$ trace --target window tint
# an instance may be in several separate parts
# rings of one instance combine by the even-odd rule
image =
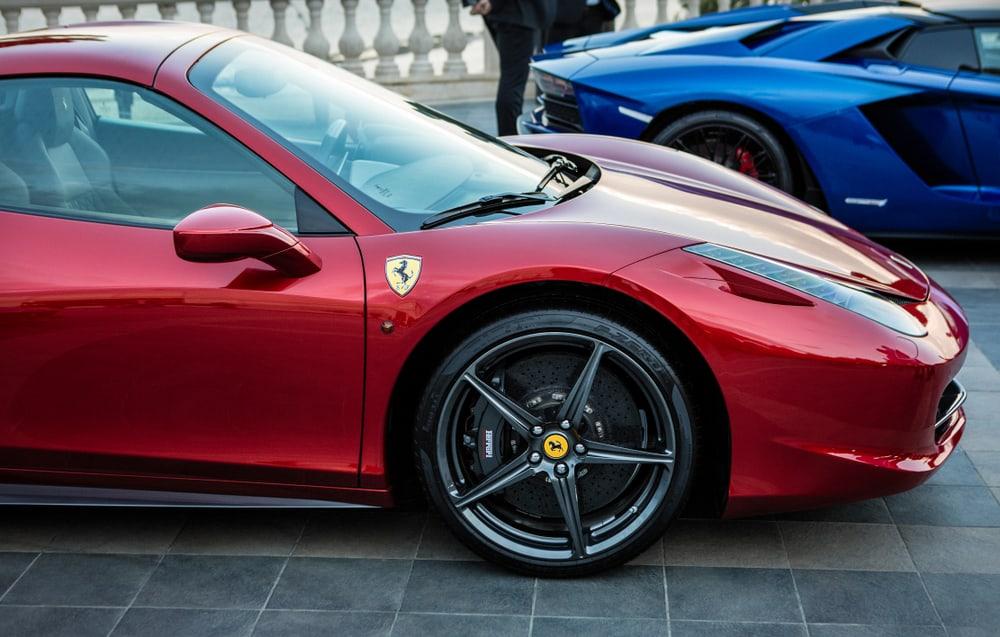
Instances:
[[[296,231],[296,190],[293,184],[241,145],[199,117],[155,93],[130,85],[102,80],[45,78],[45,79],[0,80],[0,207],[87,220],[168,228],[193,211],[213,203],[231,203],[252,209],[291,231]]]
[[[975,39],[980,61],[980,66],[983,71],[995,73],[1000,73],[1000,26],[994,27],[984,27],[975,29]]]
[[[962,66],[973,68],[979,66],[971,30],[964,27],[943,29],[934,29],[917,32],[909,40],[904,47],[900,59],[904,63],[916,66],[935,68],[956,72]]]

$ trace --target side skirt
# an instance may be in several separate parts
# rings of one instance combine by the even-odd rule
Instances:
[[[174,507],[197,508],[324,508],[328,509],[379,508],[367,505],[325,500],[247,496],[221,494],[99,488],[16,484],[0,484],[0,506],[82,506],[105,507]]]

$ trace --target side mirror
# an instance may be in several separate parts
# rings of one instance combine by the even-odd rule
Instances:
[[[227,262],[248,258],[254,258],[268,264],[284,275],[291,277],[304,277],[319,271],[322,263],[320,258],[314,254],[296,237],[259,214],[244,208],[227,204],[213,204],[192,213],[178,223],[173,230],[173,237],[176,254],[183,260],[206,263]]]

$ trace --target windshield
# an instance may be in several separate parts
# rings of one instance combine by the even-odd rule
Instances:
[[[214,48],[193,67],[188,77],[195,87],[248,120],[310,164],[396,230],[414,230],[430,215],[497,194],[533,191],[549,169],[548,163],[420,104],[408,100],[316,58],[251,37],[237,37]],[[570,184],[564,178],[552,181],[541,191],[556,198]]]

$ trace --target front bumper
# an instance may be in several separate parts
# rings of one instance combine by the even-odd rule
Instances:
[[[957,303],[936,285],[928,299],[907,308],[924,319],[928,334],[919,338],[905,337],[867,319],[822,301],[798,307],[739,296],[718,275],[681,251],[672,251],[629,266],[613,275],[610,286],[638,297],[658,310],[690,339],[716,377],[728,419],[730,450],[726,518],[812,508],[882,496],[910,489],[927,480],[950,456],[963,433],[967,418],[961,406],[962,389],[952,382],[965,360],[969,326]]]
[[[522,114],[517,121],[517,131],[519,135],[556,133],[560,132],[546,127],[540,122],[541,112],[541,106],[528,113]]]

